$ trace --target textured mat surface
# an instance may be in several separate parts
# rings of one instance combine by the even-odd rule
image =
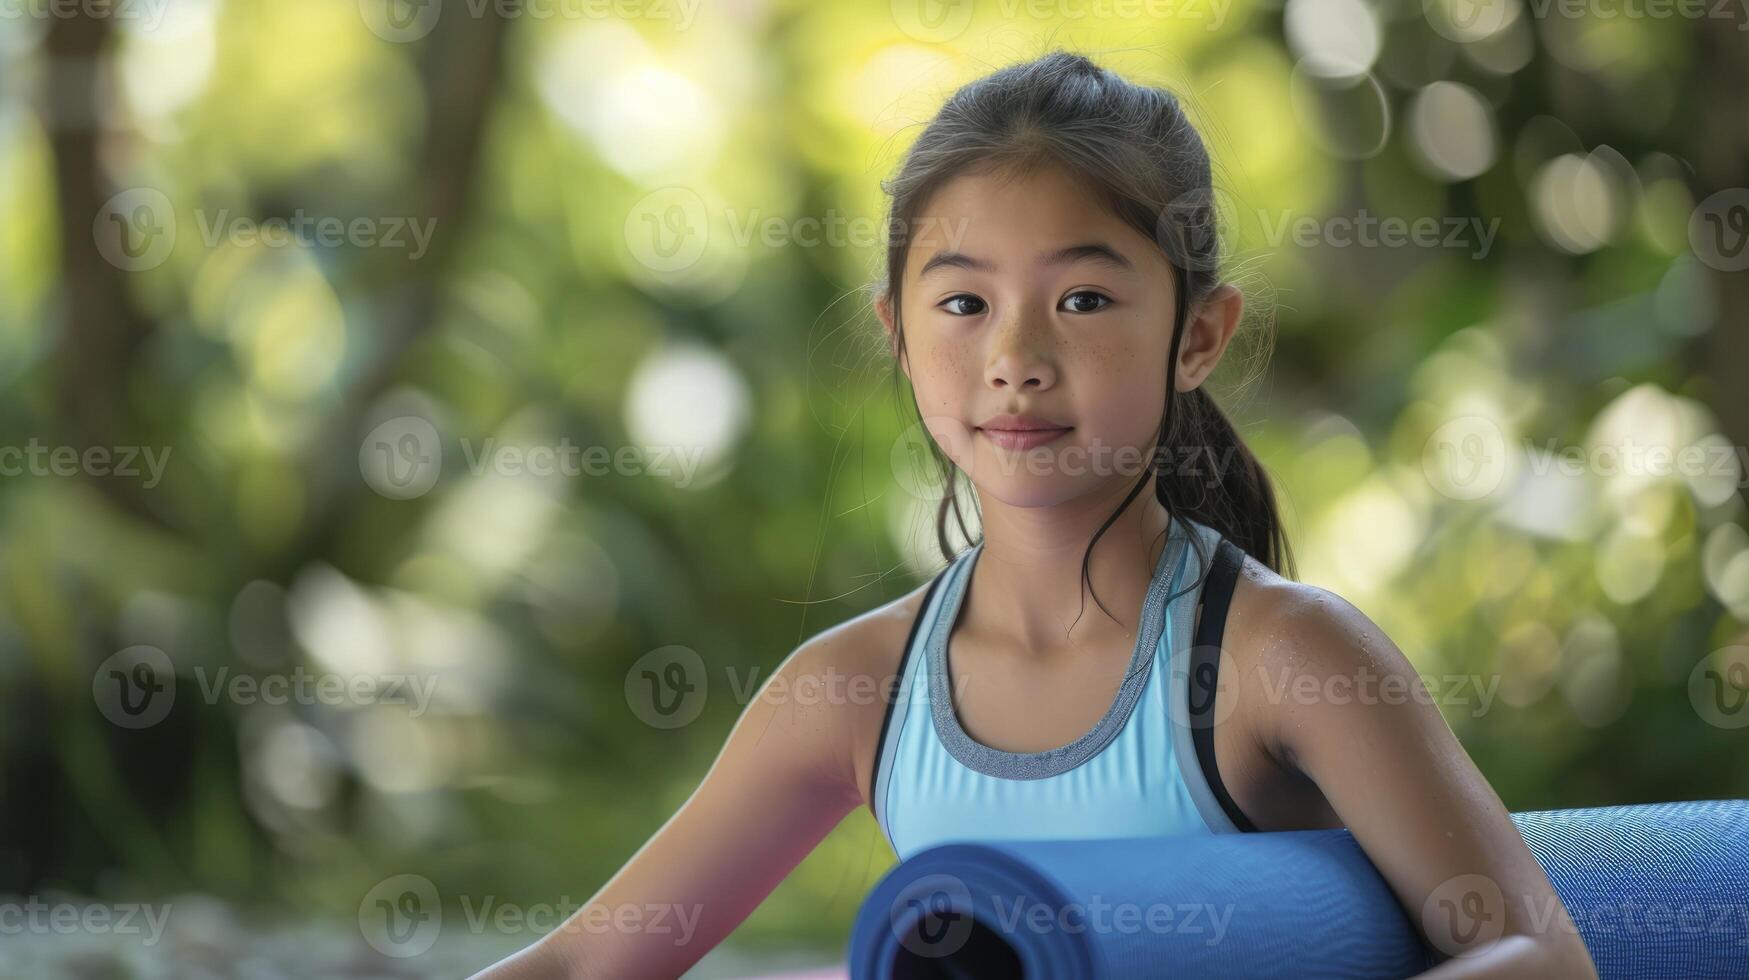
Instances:
[[[854,978],[993,977],[1405,977],[1441,960],[1443,953],[1423,941],[1417,919],[1435,930],[1487,921],[1501,899],[1485,880],[1449,882],[1421,909],[1406,913],[1347,830],[1323,830],[1175,838],[946,844],[920,853],[891,870],[867,897],[853,929],[847,961]],[[1524,812],[1512,817],[1566,905],[1604,980],[1677,977],[1749,980],[1749,799]]]

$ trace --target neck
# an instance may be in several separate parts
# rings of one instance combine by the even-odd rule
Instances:
[[[1167,510],[1157,499],[1152,477],[1087,554],[1089,542],[1122,501],[1130,485],[1115,482],[1110,490],[1051,507],[1027,508],[1009,506],[980,494],[984,542],[965,602],[964,621],[979,632],[1001,640],[1007,648],[1034,654],[1104,642],[1115,635],[1134,637],[1145,595],[1167,539]],[[1088,557],[1088,580],[1099,598],[1097,603],[1082,580],[1083,557]]]

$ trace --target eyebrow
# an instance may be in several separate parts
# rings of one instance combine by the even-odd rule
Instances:
[[[1092,242],[1065,247],[1041,257],[1037,265],[1044,267],[1090,261],[1122,271],[1133,271],[1134,265],[1119,252],[1104,243]],[[926,261],[918,273],[919,280],[937,268],[952,267],[985,272],[994,271],[994,263],[954,250],[942,250]]]

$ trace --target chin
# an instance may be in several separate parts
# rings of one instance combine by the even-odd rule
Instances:
[[[1071,501],[1095,489],[1096,478],[1063,474],[1035,474],[1026,472],[1023,464],[1014,472],[998,472],[993,469],[998,460],[980,460],[989,476],[971,480],[982,496],[1016,508],[1047,508]]]
[[[1103,497],[1127,492],[1141,475],[1141,469],[1131,473],[1127,467],[1112,471],[1111,453],[1107,453],[1103,471],[1097,464],[1080,462],[1082,455],[1073,449],[1066,450],[1061,446],[1029,450],[1030,454],[1044,453],[1044,460],[1056,456],[1067,469],[1053,469],[1050,464],[1028,465],[1042,457],[998,451],[981,445],[971,459],[972,467],[966,474],[982,496],[1016,508],[1042,508],[1065,504],[1090,495]],[[1145,458],[1143,451],[1137,448],[1122,456],[1123,460]]]
[[[987,500],[994,500],[1010,507],[1022,509],[1041,509],[1056,506],[1074,498],[1076,494],[1057,491],[1056,489],[1037,486],[1020,487],[1008,486],[979,487],[980,492]]]

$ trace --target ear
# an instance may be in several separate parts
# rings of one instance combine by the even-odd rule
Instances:
[[[1215,369],[1234,335],[1243,311],[1244,300],[1242,292],[1231,283],[1222,283],[1192,311],[1190,322],[1186,325],[1179,352],[1176,381],[1177,391],[1190,391],[1200,386]]]
[[[908,356],[903,356],[899,350],[899,335],[894,322],[894,313],[892,305],[892,296],[890,291],[883,291],[875,299],[875,308],[887,338],[890,353],[899,360],[900,367],[908,381],[910,377]]]

